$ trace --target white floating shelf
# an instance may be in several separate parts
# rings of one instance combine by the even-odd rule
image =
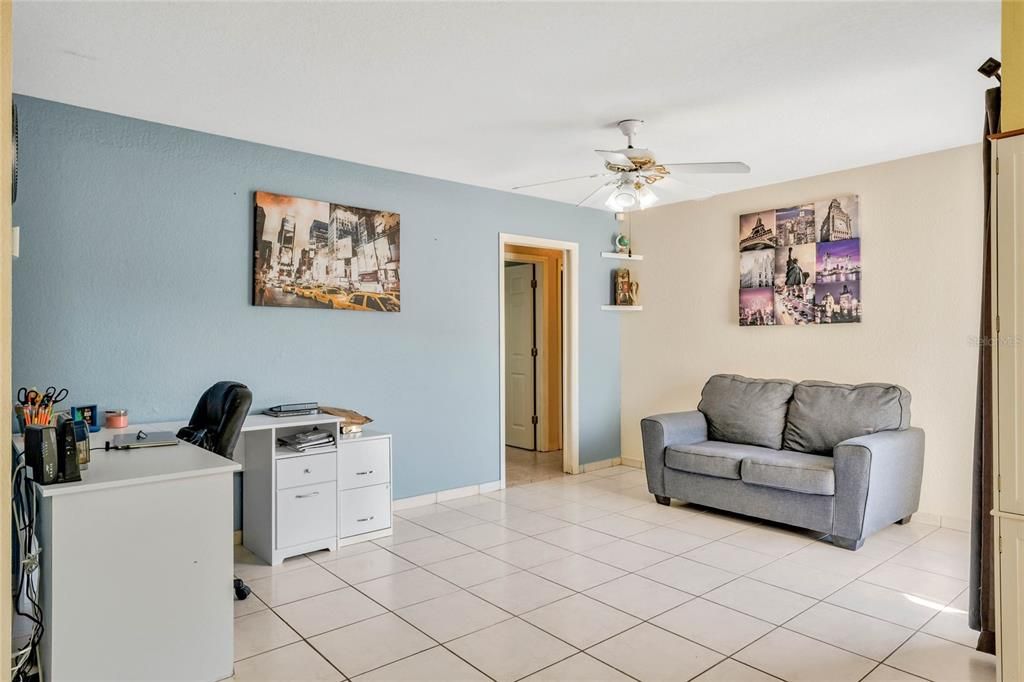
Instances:
[[[645,258],[641,255],[637,255],[635,254],[631,255],[623,253],[611,252],[602,252],[601,254],[603,258],[623,260],[628,260],[641,261]]]
[[[643,306],[612,305],[602,305],[600,310],[607,311],[620,311],[624,312],[631,311],[643,311]]]

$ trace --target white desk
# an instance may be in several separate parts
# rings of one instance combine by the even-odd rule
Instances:
[[[231,676],[233,667],[233,473],[242,467],[237,463],[184,442],[175,446],[122,451],[94,451],[80,482],[37,487],[40,503],[37,529],[42,548],[40,592],[45,628],[41,649],[43,670],[47,680],[218,680]],[[93,447],[102,446],[116,431],[106,430],[90,435]],[[148,431],[162,430],[153,424],[143,426]],[[132,433],[141,427],[134,426],[120,431]]]
[[[338,417],[322,414],[284,419],[255,414],[246,420],[235,454],[236,459],[244,461],[243,494],[243,545],[273,566],[279,564],[286,558],[321,549],[334,550],[339,546],[384,537],[392,533],[391,438],[389,434],[366,430],[359,434],[341,435]],[[313,454],[297,452],[277,446],[277,438],[308,430],[314,426],[330,432],[336,437],[337,447],[330,451]]]

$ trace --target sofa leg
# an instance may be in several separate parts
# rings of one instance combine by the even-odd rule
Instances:
[[[850,539],[833,536],[832,541],[833,545],[840,548],[852,551],[855,551],[861,548],[864,542],[864,539]]]
[[[912,518],[912,514],[911,514],[896,522],[897,524],[901,525],[905,525],[910,523]]]
[[[666,506],[670,505],[671,501],[671,497],[654,494],[654,496],[657,503],[661,505],[666,505]]]

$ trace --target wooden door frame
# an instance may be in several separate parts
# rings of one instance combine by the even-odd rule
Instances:
[[[0,289],[0,431],[8,436],[13,432],[11,422],[13,389],[11,382],[12,354],[12,208],[11,204],[12,128],[12,1],[2,0],[0,4],[0,198]],[[0,525],[0,592],[4,596],[0,613],[0,659],[10,665],[12,637],[11,522],[11,446],[0,449],[0,461],[7,462],[3,466],[4,475],[0,476],[0,498],[5,501],[7,521]]]
[[[505,445],[506,430],[505,417],[505,277],[506,246],[523,246],[557,250],[563,252],[562,329],[562,423],[563,471],[574,474],[579,473],[579,418],[578,414],[579,394],[578,378],[579,368],[578,358],[579,314],[579,247],[577,243],[529,236],[500,233],[498,242],[499,274],[498,288],[499,304],[498,312],[499,322],[498,344],[499,352],[499,441],[498,452],[501,488],[506,488]]]
[[[564,251],[550,249],[540,250],[535,247],[522,247],[511,244],[512,250],[506,247],[505,261],[541,266],[534,271],[539,283],[536,293],[537,306],[534,321],[538,333],[535,341],[538,352],[536,395],[540,398],[535,412],[540,416],[535,450],[539,452],[549,452],[563,449],[562,438],[562,347],[563,335],[560,322],[563,318],[561,288]],[[557,359],[557,364],[553,367],[551,359]],[[553,330],[555,341],[551,339]]]

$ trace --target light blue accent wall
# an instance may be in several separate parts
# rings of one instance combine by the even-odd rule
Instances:
[[[13,219],[21,228],[21,254],[14,264],[13,385],[70,387],[70,403],[128,408],[132,423],[187,418],[203,389],[220,379],[240,380],[253,389],[254,408],[307,399],[356,409],[375,418],[374,427],[394,433],[394,495],[401,498],[499,479],[498,234],[503,232],[575,241],[580,245],[580,460],[585,463],[619,456],[619,317],[599,309],[609,296],[612,262],[601,258],[617,226],[609,213],[296,152],[19,96],[21,185]],[[399,314],[251,307],[252,193],[257,189],[401,213],[402,310]]]

